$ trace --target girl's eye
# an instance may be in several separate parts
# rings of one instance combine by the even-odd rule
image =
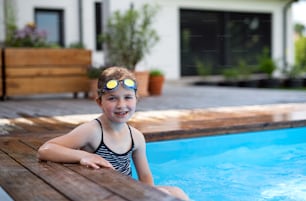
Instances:
[[[116,97],[110,96],[112,97],[108,97],[107,100],[110,101],[115,101],[116,99]]]
[[[133,96],[129,95],[124,97],[126,98],[124,99],[133,99]]]

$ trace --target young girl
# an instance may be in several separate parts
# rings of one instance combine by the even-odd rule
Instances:
[[[138,130],[128,125],[127,122],[135,112],[137,99],[136,97],[137,85],[133,74],[125,68],[119,67],[111,67],[104,70],[101,75],[98,82],[98,97],[96,101],[103,113],[96,119],[80,125],[65,135],[49,140],[39,148],[38,153],[39,160],[47,160],[55,162],[68,163],[79,163],[87,167],[96,169],[101,168],[111,168],[124,174],[131,176],[131,169],[130,160],[132,158],[135,165],[138,177],[141,182],[154,186],[153,178],[148,163],[146,155],[146,146],[143,134]],[[176,187],[163,186],[158,188],[163,191],[180,198],[184,200],[188,200],[187,195],[180,189]]]

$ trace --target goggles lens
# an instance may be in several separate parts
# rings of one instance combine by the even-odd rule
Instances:
[[[118,85],[119,84],[117,80],[111,80],[107,82],[105,87],[107,90],[111,90],[116,88]]]
[[[124,79],[123,82],[124,86],[128,87],[129,88],[136,89],[136,84],[134,80],[130,79]]]
[[[137,86],[135,81],[131,79],[126,79],[122,80],[109,80],[105,85],[104,90],[110,91],[113,90],[117,89],[117,87],[118,87],[120,83],[124,88],[133,90],[137,90]]]

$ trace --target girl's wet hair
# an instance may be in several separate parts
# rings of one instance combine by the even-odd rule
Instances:
[[[133,73],[126,68],[125,67],[121,67],[113,66],[114,67],[109,67],[104,69],[99,77],[98,84],[97,89],[98,87],[98,98],[100,98],[103,94],[104,93],[103,90],[104,87],[108,81],[113,79],[116,80],[121,80],[126,79],[128,78],[136,81],[136,79]]]

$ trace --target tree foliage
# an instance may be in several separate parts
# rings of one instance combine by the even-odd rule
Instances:
[[[135,70],[137,63],[141,61],[147,53],[149,53],[152,47],[159,41],[159,37],[157,31],[152,28],[153,19],[157,13],[158,7],[149,6],[148,4],[144,4],[140,10],[135,10],[132,5],[126,12],[115,11],[108,21],[107,30],[100,37],[101,41],[105,43],[107,49],[106,62],[112,65],[124,66],[131,70]]]

